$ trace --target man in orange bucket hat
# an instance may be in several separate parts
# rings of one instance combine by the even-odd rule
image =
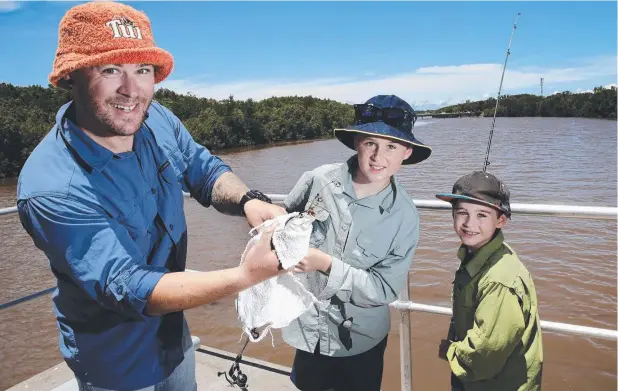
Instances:
[[[19,175],[17,202],[21,223],[39,249],[45,252],[57,281],[53,301],[60,335],[59,346],[63,357],[75,374],[80,390],[196,390],[195,360],[190,333],[183,312],[239,292],[279,273],[277,257],[270,247],[271,230],[265,234],[239,267],[210,272],[186,273],[187,237],[183,193],[187,192],[205,207],[212,205],[222,213],[245,216],[252,227],[285,212],[284,208],[274,205],[259,191],[249,190],[225,163],[195,142],[183,124],[170,110],[153,100],[155,84],[165,79],[173,69],[173,58],[168,52],[155,46],[150,22],[146,15],[126,5],[112,2],[96,2],[73,6],[60,21],[58,46],[50,81],[53,85],[71,91],[72,100],[59,109],[54,126],[33,151]]]

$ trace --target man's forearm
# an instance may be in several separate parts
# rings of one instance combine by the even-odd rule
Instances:
[[[211,303],[220,299],[237,293],[255,284],[239,267],[229,269],[207,272],[187,272],[167,273],[160,279],[150,296],[147,303],[147,315],[158,315],[185,310]]]
[[[219,212],[230,215],[241,215],[241,209],[239,203],[242,197],[249,189],[236,175],[230,172],[224,172],[217,180],[212,191],[211,201],[214,208]]]

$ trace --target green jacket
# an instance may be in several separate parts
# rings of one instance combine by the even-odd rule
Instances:
[[[458,256],[462,262],[455,276],[453,291],[453,317],[448,338],[454,341],[448,349],[447,357],[452,373],[459,380],[460,386],[467,391],[511,391],[537,391],[541,389],[541,380],[543,359],[542,350],[542,340],[536,293],[531,275],[508,244],[504,242],[504,235],[500,231],[468,261],[464,245],[459,249]]]

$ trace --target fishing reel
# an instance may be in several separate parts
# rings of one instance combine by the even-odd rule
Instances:
[[[236,357],[228,372],[222,371],[217,373],[218,377],[224,375],[227,381],[232,387],[237,386],[243,391],[248,391],[248,386],[247,384],[248,380],[247,376],[240,369],[239,364],[242,359],[243,353],[249,341],[249,337],[247,337],[243,347]],[[260,337],[257,329],[253,328],[250,332],[254,339]]]
[[[229,384],[233,386],[237,386],[243,391],[248,391],[247,380],[248,382],[247,376],[240,370],[239,363],[241,357],[239,354],[230,368],[228,372],[218,372],[218,376],[224,375]]]

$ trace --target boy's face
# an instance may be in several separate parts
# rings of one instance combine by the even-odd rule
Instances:
[[[457,201],[453,209],[454,225],[454,229],[464,245],[474,252],[490,241],[496,229],[504,227],[506,223],[506,217],[503,213],[498,218],[498,211],[488,206],[480,204],[464,201]]]
[[[355,145],[358,155],[359,173],[359,178],[362,182],[371,183],[388,182],[401,166],[403,161],[409,157],[412,152],[412,148],[391,139],[379,137],[359,136],[355,136]]]

